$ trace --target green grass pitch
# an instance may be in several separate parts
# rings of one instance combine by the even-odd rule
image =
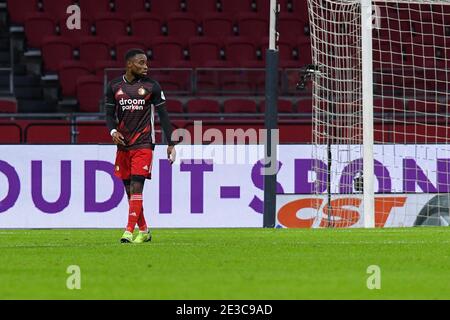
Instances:
[[[0,230],[0,299],[258,299],[450,299],[450,228],[436,228],[309,230],[287,229],[153,229],[153,242],[139,245],[127,245],[118,243],[123,230]],[[70,290],[66,287],[67,269],[71,265],[79,265],[81,273],[81,290]],[[381,271],[381,289],[369,290],[366,285],[368,277],[367,268],[371,265],[378,265]]]

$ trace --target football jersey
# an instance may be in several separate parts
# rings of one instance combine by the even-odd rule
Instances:
[[[129,150],[141,148],[151,147],[155,142],[154,120],[155,108],[164,108],[165,98],[161,88],[158,82],[152,79],[147,77],[136,79],[131,83],[123,76],[112,79],[108,85],[105,106],[107,107],[114,107],[118,123],[116,128],[124,137],[126,146],[119,145],[118,148],[124,150]]]

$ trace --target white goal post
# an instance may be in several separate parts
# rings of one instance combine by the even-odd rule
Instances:
[[[448,210],[450,187],[450,129],[448,110],[450,103],[450,0],[308,0],[313,64],[317,71],[312,77],[313,87],[313,151],[315,182],[312,192],[321,196],[328,195],[328,204],[326,210],[321,209],[320,215],[327,215],[328,223],[321,226],[347,226],[346,220],[355,219],[348,208],[359,207],[364,216],[359,226],[369,228],[377,227],[393,217],[383,217],[387,210],[381,209],[403,201],[402,213],[395,216],[398,220],[394,225],[402,226],[421,225],[418,221],[426,221],[433,225],[448,225],[450,220]],[[349,194],[360,199],[361,205],[358,201],[336,200]],[[432,204],[424,194],[440,197]]]

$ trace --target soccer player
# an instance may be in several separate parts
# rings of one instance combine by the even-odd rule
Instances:
[[[128,224],[121,238],[121,243],[141,243],[151,241],[151,234],[148,228],[144,217],[142,196],[145,180],[151,178],[152,161],[155,141],[154,128],[154,114],[155,108],[158,113],[162,129],[168,142],[167,155],[170,162],[175,161],[175,153],[174,144],[171,139],[172,128],[165,105],[165,98],[159,83],[147,76],[148,69],[146,53],[139,49],[131,49],[126,54],[126,74],[114,79],[108,84],[105,104],[106,114],[106,123],[112,137],[112,141],[117,145],[117,151],[115,163],[115,175],[123,180],[129,202]],[[136,224],[139,228],[139,233],[133,241],[133,234]]]

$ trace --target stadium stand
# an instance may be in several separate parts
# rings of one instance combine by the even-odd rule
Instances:
[[[221,129],[240,125],[262,127],[261,114],[265,109],[265,53],[268,41],[269,0],[57,0],[1,0],[7,7],[0,17],[8,28],[0,32],[0,69],[3,60],[8,67],[13,63],[13,94],[1,94],[10,87],[10,74],[0,72],[0,112],[38,113],[47,112],[59,113],[84,112],[97,116],[103,112],[102,105],[105,82],[122,73],[123,57],[128,49],[138,47],[148,53],[151,75],[160,82],[168,99],[168,109],[180,126],[191,126],[191,122],[203,114],[217,114],[211,120],[211,125],[220,123]],[[280,32],[279,95],[280,128],[286,131],[281,134],[282,142],[310,142],[310,134],[312,105],[310,85],[303,91],[297,91],[298,69],[312,62],[306,0],[280,0],[281,11],[278,26]],[[427,66],[428,60],[414,61],[419,56],[449,58],[450,50],[446,45],[450,36],[450,21],[446,21],[439,30],[429,30],[430,25],[406,25],[402,23],[398,11],[392,8],[388,11],[389,19],[382,19],[381,24],[389,23],[391,33],[375,32],[374,55],[390,53],[382,59],[391,62],[409,61]],[[425,104],[415,99],[385,99],[374,101],[374,112],[379,115],[428,110],[444,110],[447,106],[445,102],[439,101]],[[51,125],[47,133],[44,122],[35,127],[31,126],[25,135],[25,127],[21,126],[22,138],[11,137],[11,141],[34,142],[71,142],[68,124]],[[81,29],[70,30],[66,24],[66,7],[77,3],[81,9]],[[395,46],[395,38],[414,37],[414,30],[433,33],[438,36],[414,39],[419,46]],[[440,81],[433,84],[439,90],[450,90],[449,75],[443,63],[437,71]],[[93,142],[89,135],[103,130],[101,124],[91,126],[85,124],[77,142]],[[416,88],[421,89],[418,78],[423,79],[422,90],[429,86],[425,72],[422,77],[416,77]],[[9,57],[10,41],[15,41],[13,57]],[[421,45],[425,43],[436,44],[442,44],[436,49]],[[393,89],[398,79],[394,77],[384,82],[391,83]],[[406,76],[410,70],[404,69],[402,81],[411,81]],[[54,132],[61,136],[56,140],[49,139]],[[421,17],[433,21],[436,16],[429,12],[429,17]],[[384,65],[375,65],[375,70],[381,70]],[[386,85],[384,93],[390,90]]]

